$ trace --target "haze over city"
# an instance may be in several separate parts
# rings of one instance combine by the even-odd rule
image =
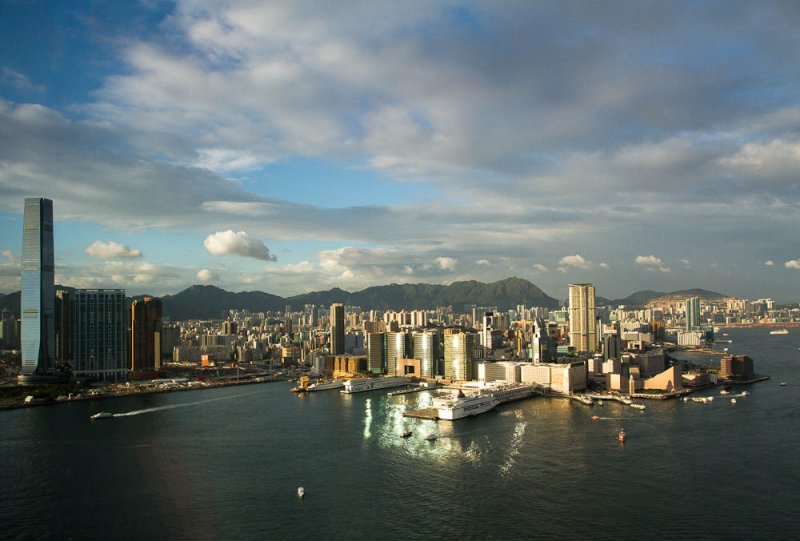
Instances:
[[[614,299],[644,288],[665,291],[698,287],[744,297],[770,296],[783,303],[800,300],[800,187],[799,10],[796,3],[666,3],[461,2],[457,3],[163,2],[153,0],[109,5],[86,2],[4,2],[0,9],[0,293],[19,290],[23,199],[42,196],[54,200],[56,283],[77,287],[119,287],[134,295],[174,293],[194,283],[210,283],[233,291],[260,290],[285,295],[335,287],[351,290],[394,282],[448,283],[467,279],[492,281],[515,275],[529,280],[554,297],[565,298],[568,282],[593,282],[599,295]]]

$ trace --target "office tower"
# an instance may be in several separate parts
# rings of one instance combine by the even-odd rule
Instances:
[[[43,198],[26,198],[24,209],[21,288],[21,348],[22,352],[21,365],[22,376],[39,375],[52,375],[55,371],[55,299],[54,276],[53,215],[52,201]]]
[[[74,295],[67,290],[60,289],[56,291],[55,316],[55,322],[56,334],[55,338],[56,350],[56,363],[63,366],[68,365],[72,366],[74,357],[72,332],[73,330],[73,314],[72,303],[74,303]]]
[[[128,307],[124,289],[77,289],[71,294],[61,296],[61,310],[67,314],[71,327],[68,332],[69,339],[62,342],[70,345],[65,349],[71,351],[73,372],[75,376],[107,381],[126,379],[128,371],[127,364],[127,341]]]
[[[578,353],[583,352],[595,352],[598,344],[595,317],[595,287],[591,284],[569,284],[569,330],[570,343]]]
[[[692,297],[685,300],[686,324],[686,330],[689,331],[696,329],[700,324],[700,297]]]
[[[330,338],[331,354],[336,355],[343,355],[345,352],[345,336],[344,313],[344,306],[339,303],[333,303],[330,308]]]
[[[612,324],[612,328],[603,337],[603,357],[604,361],[608,361],[610,359],[620,359],[622,351],[621,328],[620,322],[616,321]]]
[[[444,344],[445,377],[455,381],[472,379],[472,363],[475,358],[475,352],[476,348],[479,344],[479,338],[478,333],[463,332],[458,329],[445,329]]]
[[[438,361],[441,356],[440,335],[437,331],[426,331],[413,333],[413,358],[420,360],[420,375],[425,378],[435,378],[437,374],[437,365]]]
[[[534,327],[531,340],[532,360],[535,363],[549,363],[552,359],[550,344],[550,339],[547,325],[544,320],[537,317],[534,321]]]
[[[406,332],[386,332],[386,373],[391,374],[395,374],[397,369],[397,364],[398,360],[406,358]]]
[[[134,371],[150,371],[160,369],[161,357],[162,303],[160,298],[146,297],[141,300],[134,300],[131,305],[131,314],[130,329],[131,333],[130,350],[131,360],[130,369]]]
[[[367,368],[370,373],[379,374],[385,373],[387,364],[386,361],[386,333],[382,332],[366,332],[366,339]]]

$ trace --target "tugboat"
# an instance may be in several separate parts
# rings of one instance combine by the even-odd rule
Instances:
[[[599,416],[595,415],[592,415],[591,418],[592,421],[596,421],[599,420]]]
[[[411,436],[412,435],[412,431],[408,430],[403,432],[401,437],[403,438],[407,438]]]
[[[621,428],[618,434],[618,440],[620,443],[624,443],[626,439],[626,435],[624,430],[625,429]]]

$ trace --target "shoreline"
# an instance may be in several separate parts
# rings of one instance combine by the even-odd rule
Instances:
[[[202,385],[171,384],[177,387],[159,388],[131,389],[127,392],[117,392],[109,393],[103,392],[96,394],[84,394],[63,400],[53,399],[36,399],[28,403],[20,402],[0,405],[0,411],[23,409],[34,407],[50,406],[81,401],[103,400],[127,397],[137,395],[144,395],[214,389],[214,388],[267,383],[272,383],[288,380],[285,378],[261,378],[257,379],[248,379],[236,381],[206,382]]]

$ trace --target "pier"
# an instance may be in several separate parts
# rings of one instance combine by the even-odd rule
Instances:
[[[438,414],[438,408],[427,408],[422,410],[408,411],[403,413],[404,417],[421,419],[428,420],[433,420],[435,421],[439,419]]]

